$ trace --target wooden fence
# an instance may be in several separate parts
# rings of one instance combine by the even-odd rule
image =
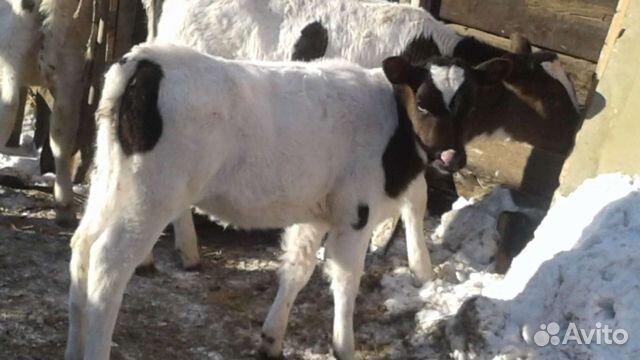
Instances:
[[[76,174],[76,180],[80,181],[86,176],[93,156],[93,146],[95,135],[95,124],[94,115],[100,95],[103,75],[110,65],[123,55],[135,44],[142,42],[146,37],[146,16],[140,1],[122,0],[93,0],[93,18],[92,30],[89,36],[87,55],[86,91],[84,105],[81,111],[81,125],[78,132],[77,145],[82,155],[82,164]]]
[[[500,47],[508,47],[507,38],[514,32],[519,32],[526,36],[535,47],[551,50],[560,54],[561,59],[575,84],[581,103],[586,102],[588,94],[593,87],[592,77],[612,19],[615,12],[618,0],[419,0],[420,5],[442,20],[453,24],[458,31],[473,35]]]
[[[555,51],[561,54],[561,59],[575,84],[580,102],[584,104],[593,85],[593,76],[598,58],[618,0],[414,0],[437,17],[449,23],[462,33],[470,34],[495,45],[507,48],[509,44],[507,38],[513,32],[520,32],[529,38],[536,47]],[[92,158],[93,138],[95,131],[93,116],[99,95],[103,73],[108,66],[126,52],[134,44],[143,40],[146,35],[146,17],[140,1],[124,0],[92,0],[91,4],[94,8],[93,27],[89,51],[86,101],[82,113],[82,121],[78,136],[78,145],[85,160]],[[84,165],[76,178],[82,178],[88,169]]]

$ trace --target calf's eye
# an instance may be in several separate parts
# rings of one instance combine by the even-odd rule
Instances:
[[[429,111],[419,105],[417,105],[417,110],[422,113],[424,114],[428,114],[429,112]]]

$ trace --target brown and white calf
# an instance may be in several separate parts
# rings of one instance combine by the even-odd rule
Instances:
[[[368,70],[346,62],[284,63],[246,62],[207,56],[186,47],[161,44],[137,47],[108,71],[99,107],[96,166],[85,214],[72,239],[69,333],[66,360],[108,360],[110,352],[111,338],[125,287],[135,268],[149,252],[166,224],[193,206],[223,222],[247,229],[285,227],[279,291],[263,327],[261,352],[268,357],[280,357],[288,316],[298,292],[308,281],[316,263],[316,253],[326,233],[327,271],[334,296],[333,346],[338,359],[354,360],[353,310],[372,228],[381,220],[400,209],[407,216],[410,233],[427,256],[422,229],[427,187],[422,173],[429,154],[450,153],[442,165],[454,169],[464,160],[464,149],[459,147],[461,134],[438,131],[424,143],[415,136],[416,119],[410,119],[388,80],[411,89],[448,114],[446,121],[457,123],[469,113],[478,83],[501,81],[509,62],[498,59],[474,69],[444,59],[429,63],[429,67],[415,67],[400,57],[387,58],[382,69]]]
[[[509,53],[500,57],[510,63],[503,81],[493,83],[489,86],[479,86],[475,93],[478,98],[473,101],[473,108],[461,124],[462,146],[474,148],[491,143],[500,143],[503,149],[520,149],[518,143],[524,143],[533,148],[535,154],[558,154],[559,159],[569,153],[581,120],[574,89],[562,67],[557,55],[549,52],[531,53],[528,47],[515,50],[519,53]],[[410,117],[419,118],[422,124],[432,122],[437,123],[446,118],[444,110],[435,106],[430,108],[411,92],[405,92],[404,101]],[[388,219],[374,231],[372,246],[376,248],[385,247],[393,233],[399,218],[397,214],[393,219]],[[537,171],[547,171],[541,177],[547,176],[552,177],[545,182],[553,183],[557,178],[558,164],[554,163],[541,164]],[[428,139],[432,134],[432,126],[426,126],[424,130],[417,126],[416,130],[421,139]],[[433,167],[441,169],[442,159],[437,157],[430,159]],[[434,172],[428,172],[428,179],[434,179]],[[416,254],[412,256],[420,259],[424,255]],[[448,123],[452,128],[454,123]]]

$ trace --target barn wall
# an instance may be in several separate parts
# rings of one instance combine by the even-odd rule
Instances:
[[[618,0],[491,0],[414,0],[431,13],[455,27],[458,32],[476,37],[500,47],[508,48],[508,37],[515,32],[523,33],[538,49],[551,50],[560,54],[565,69],[574,83],[581,104],[586,103],[589,93],[593,91],[593,80],[600,53],[617,6]]]
[[[619,24],[612,26],[608,39],[609,43],[601,58],[607,64],[601,69],[602,74],[593,100],[582,128],[578,134],[575,149],[567,160],[561,174],[561,183],[556,195],[567,195],[585,180],[603,173],[618,172],[630,174],[640,174],[640,149],[637,145],[640,138],[640,69],[637,62],[640,57],[640,0],[621,0],[619,7]]]
[[[526,35],[535,45],[579,58],[589,60],[593,62],[597,61],[610,23],[616,8],[617,0],[492,0],[441,0],[440,17],[445,20],[485,31],[494,34],[507,37],[514,32],[520,32]]]
[[[569,0],[565,1],[525,0],[419,0],[420,5],[461,33],[472,36],[498,47],[509,49],[510,43],[509,36],[514,32],[519,32],[528,38],[538,50],[548,49],[559,53],[561,61],[574,83],[580,104],[586,103],[592,90],[596,64],[617,4],[617,0]],[[566,155],[535,149],[528,144],[494,138],[485,142],[476,142],[467,145],[468,165],[455,179],[458,194],[468,197],[478,196],[494,186],[500,184],[519,190],[542,207],[546,207],[559,184],[558,179]]]

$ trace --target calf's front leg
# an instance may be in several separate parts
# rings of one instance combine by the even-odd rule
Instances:
[[[427,199],[427,186],[425,178],[419,175],[410,185],[404,196],[401,208],[401,217],[404,223],[406,232],[406,242],[408,261],[409,266],[416,280],[420,285],[433,279],[433,270],[429,252],[425,242],[424,229],[424,219],[426,211]]]
[[[371,227],[367,226],[359,231],[349,228],[335,230],[330,233],[326,244],[327,266],[326,270],[331,279],[331,288],[333,293],[334,303],[333,344],[334,356],[339,360],[355,360],[355,344],[353,324],[353,315],[361,277],[363,273],[365,258],[371,232]]]

